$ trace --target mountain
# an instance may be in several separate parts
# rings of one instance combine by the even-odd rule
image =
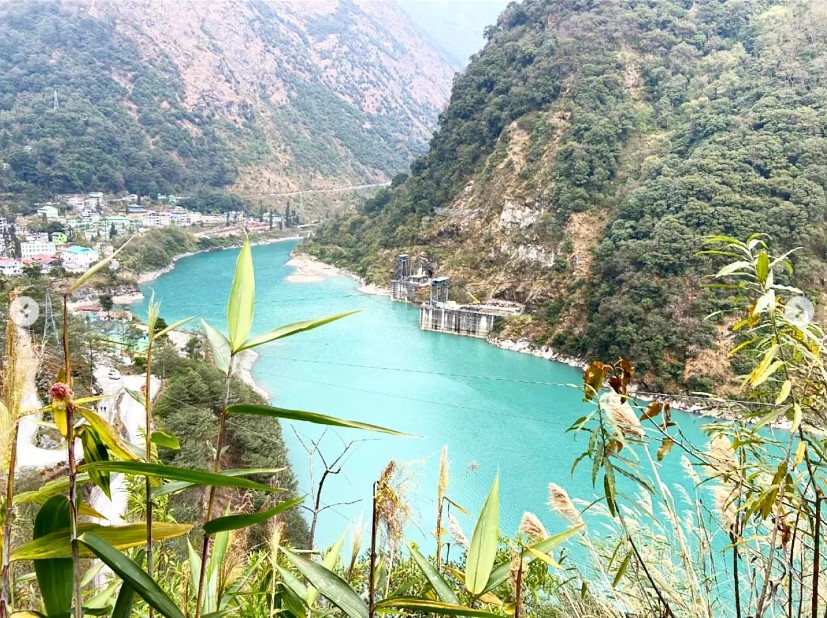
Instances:
[[[496,22],[498,17],[508,4],[510,0],[396,0],[397,5],[404,11],[426,38],[456,70],[462,70],[468,63],[470,57],[481,49],[485,42],[484,33],[486,28]]]
[[[428,154],[412,164],[410,177],[365,203],[357,213],[331,222],[318,233],[312,252],[387,284],[396,252],[427,252],[452,282],[454,299],[469,303],[470,296],[512,299],[527,304],[528,314],[506,322],[501,336],[524,339],[588,359],[631,358],[644,385],[658,389],[729,390],[733,370],[726,354],[733,345],[725,320],[704,318],[729,302],[703,278],[717,266],[711,257],[697,255],[705,235],[725,234],[745,239],[754,232],[768,233],[777,251],[804,246],[795,256],[796,282],[812,292],[817,306],[825,307],[824,281],[827,274],[827,4],[821,1],[785,0],[526,0],[520,5],[511,4],[488,34],[489,42],[457,80]]]
[[[0,2],[0,160],[7,164],[0,187],[12,192],[35,189],[56,192],[87,190],[129,191],[151,194],[207,185],[245,191],[280,190],[385,181],[424,151],[449,92],[453,72],[440,54],[426,43],[404,13],[393,4],[356,0],[287,1],[279,0],[48,0],[41,2]]]

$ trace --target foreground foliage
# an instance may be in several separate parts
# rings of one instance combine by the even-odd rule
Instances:
[[[92,615],[235,616],[305,618],[320,615],[373,618],[376,614],[470,616],[646,616],[821,617],[827,605],[823,572],[824,442],[827,371],[823,362],[824,333],[818,325],[794,311],[801,291],[776,282],[792,268],[787,255],[771,256],[765,237],[753,235],[745,243],[729,237],[712,238],[706,250],[731,260],[714,278],[741,298],[743,317],[733,326],[741,341],[738,348],[756,356],[754,367],[744,378],[744,402],[708,400],[729,419],[704,425],[708,444],[691,443],[674,421],[669,401],[637,402],[632,388],[635,372],[629,361],[593,362],[584,373],[584,399],[595,405],[570,431],[587,436],[587,449],[574,465],[589,465],[598,499],[573,500],[560,484],[549,484],[549,506],[560,517],[552,533],[536,514],[525,513],[517,537],[501,536],[499,479],[494,479],[469,540],[448,511],[465,509],[451,500],[448,450],[442,455],[438,485],[434,560],[403,539],[408,517],[400,466],[391,461],[374,486],[367,554],[362,555],[362,531],[353,528],[350,555],[344,549],[346,533],[328,550],[304,549],[287,528],[287,513],[303,500],[273,482],[279,470],[239,467],[228,446],[234,419],[280,419],[403,436],[391,429],[305,411],[280,409],[241,395],[234,374],[243,351],[340,320],[343,314],[286,325],[251,338],[255,286],[250,245],[240,250],[229,304],[226,336],[204,322],[213,370],[179,357],[183,370],[202,376],[218,372],[224,388],[215,394],[211,458],[177,459],[194,437],[153,430],[156,415],[169,418],[177,396],[152,400],[150,387],[154,355],[169,353],[158,342],[187,319],[157,330],[158,304],[150,302],[146,392],[133,395],[143,404],[149,439],[142,445],[129,444],[90,407],[95,398],[74,397],[68,337],[63,373],[50,389],[50,411],[68,446],[68,475],[27,493],[15,490],[16,429],[22,414],[37,413],[23,403],[24,357],[19,354],[20,331],[10,321],[6,335],[0,442],[6,477],[3,516],[1,615],[62,617]],[[94,485],[108,495],[114,473],[142,479],[135,491],[143,520],[105,527],[87,520],[97,516],[84,488]],[[186,491],[199,494],[203,509],[186,524],[171,519],[166,499]],[[665,485],[658,474],[661,462],[680,457],[692,488]],[[28,503],[36,508],[31,537],[20,543],[13,534],[14,518]],[[106,259],[73,283],[68,296],[106,266]],[[245,529],[267,525],[258,542],[244,541]],[[12,567],[32,563],[33,577]],[[157,449],[177,454],[160,462]]]

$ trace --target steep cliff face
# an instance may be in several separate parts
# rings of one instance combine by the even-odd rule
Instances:
[[[333,222],[320,232],[313,251],[325,259],[345,264],[378,281],[390,278],[394,253],[425,251],[440,263],[441,273],[452,276],[456,300],[488,296],[524,301],[530,313],[505,325],[504,336],[525,338],[570,354],[608,359],[623,355],[634,360],[644,384],[661,388],[727,389],[731,372],[725,328],[703,318],[722,305],[703,279],[716,265],[697,253],[707,234],[727,234],[742,238],[760,230],[770,234],[777,250],[804,245],[797,259],[798,284],[821,286],[826,260],[827,123],[827,10],[823,2],[790,0],[668,0],[593,2],[588,0],[526,1],[503,13],[486,46],[457,81],[428,155],[413,164],[409,180],[367,202],[355,216]]]
[[[64,0],[52,3],[1,3],[0,20],[7,43],[0,43],[0,63],[6,75],[0,81],[0,103],[8,113],[0,122],[6,137],[0,147],[0,157],[7,159],[26,146],[35,153],[60,130],[62,110],[78,104],[88,108],[90,115],[117,116],[117,123],[145,141],[136,145],[147,157],[171,155],[170,165],[215,168],[195,149],[208,147],[221,152],[220,161],[233,172],[210,184],[231,180],[237,190],[288,190],[299,187],[386,180],[422,151],[447,97],[454,71],[419,35],[405,15],[392,4],[355,0],[325,0],[311,3],[269,0],[175,0]],[[180,178],[161,175],[159,184],[205,180],[195,173]],[[33,118],[52,112],[51,127],[32,130]],[[178,140],[168,140],[170,131],[181,132]],[[81,173],[80,184],[94,182]],[[53,90],[57,93],[59,109],[53,103]]]

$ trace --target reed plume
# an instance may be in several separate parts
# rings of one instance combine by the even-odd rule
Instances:
[[[441,453],[438,479],[437,494],[437,519],[435,533],[437,546],[436,555],[436,568],[439,569],[441,565],[442,541],[442,528],[443,506],[450,478],[448,454],[448,447],[444,446]]]
[[[528,537],[532,541],[542,541],[549,537],[549,535],[547,531],[536,515],[530,512],[525,512],[522,517],[520,527],[520,531]]]
[[[469,547],[469,540],[465,535],[459,523],[453,515],[449,515],[448,524],[449,530],[451,533],[454,543],[459,545],[466,549]]]
[[[351,582],[358,557],[361,550],[363,539],[364,529],[363,514],[360,514],[359,518],[354,526],[351,537],[351,553],[349,565],[347,573],[347,581]]]
[[[602,395],[600,401],[601,407],[604,409],[611,424],[626,437],[644,438],[645,432],[640,421],[628,402],[624,400],[618,393],[612,392]]]
[[[548,487],[549,491],[549,495],[548,506],[566,520],[573,524],[579,524],[583,523],[581,515],[574,505],[566,491],[561,487],[554,483],[550,483]]]

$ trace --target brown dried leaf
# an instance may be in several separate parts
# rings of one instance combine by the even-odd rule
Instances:
[[[662,461],[671,451],[674,445],[674,440],[668,437],[663,439],[660,447],[657,452],[657,460]]]

